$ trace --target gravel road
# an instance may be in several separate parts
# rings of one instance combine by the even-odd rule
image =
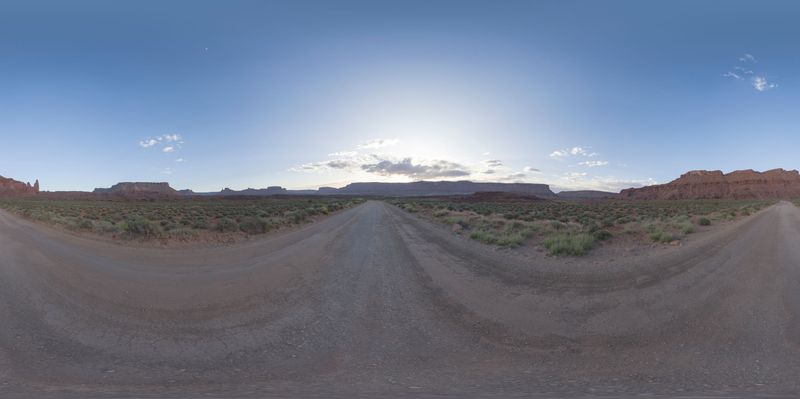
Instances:
[[[648,394],[739,397],[800,394],[800,210],[785,201],[683,247],[595,267],[539,265],[533,260],[473,242],[382,202],[371,201],[290,233],[227,247],[190,250],[133,248],[73,236],[0,213],[0,397],[119,397],[342,396],[488,397],[521,395],[566,396]]]

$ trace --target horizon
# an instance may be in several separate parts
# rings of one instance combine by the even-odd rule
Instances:
[[[88,191],[126,181],[168,182],[172,187],[200,192],[278,186],[293,189],[341,187],[354,182],[468,181],[548,184],[554,192],[577,190],[619,191],[625,188],[667,183],[690,170],[798,169],[794,151],[800,139],[793,131],[800,94],[796,88],[800,51],[791,39],[799,35],[800,4],[775,1],[755,7],[745,2],[680,2],[642,4],[638,2],[474,2],[400,3],[348,2],[236,3],[184,2],[123,4],[94,1],[58,2],[4,2],[0,16],[0,80],[5,94],[0,102],[0,129],[4,132],[0,174],[23,182],[39,180],[43,191]]]
[[[276,187],[292,191],[310,191],[319,190],[323,188],[333,188],[340,189],[352,184],[396,183],[418,183],[423,182],[436,183],[447,182],[460,183],[522,184],[533,184],[546,186],[553,192],[557,194],[562,192],[577,191],[590,191],[607,192],[602,190],[584,189],[555,189],[552,185],[545,182],[509,182],[493,181],[455,180],[417,180],[406,182],[366,181],[355,181],[339,186],[321,186],[305,188],[289,188],[277,185],[267,185],[259,187],[255,187],[233,188],[225,186],[219,190],[209,191],[201,191],[190,188],[175,187],[167,180],[161,181],[125,181],[117,182],[107,187],[96,187],[95,189],[105,189],[117,184],[167,184],[173,189],[180,191],[189,190],[195,193],[212,193],[221,192],[227,190],[239,191],[248,190],[262,190],[272,187]],[[761,174],[773,171],[779,171],[800,173],[797,169],[789,169],[779,167],[764,170],[744,169],[731,170],[727,172],[719,169],[690,170],[686,171],[676,178],[664,183],[655,183],[651,185],[657,185],[666,184],[686,175],[697,172],[719,172],[726,176],[733,173],[740,172],[752,172]],[[57,191],[47,190],[42,190],[42,192],[92,192],[94,189],[86,191],[78,190],[61,190]],[[624,190],[630,188],[639,188],[647,186],[640,186],[638,187],[629,187],[623,188],[617,191],[608,191],[611,193],[619,193]],[[21,181],[22,183],[33,184],[31,181]],[[13,178],[0,175],[0,178]],[[36,184],[40,183],[38,179],[35,179]]]

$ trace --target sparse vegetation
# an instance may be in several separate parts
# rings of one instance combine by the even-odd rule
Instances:
[[[422,214],[448,225],[457,233],[487,244],[513,248],[527,244],[540,245],[552,255],[567,256],[581,256],[602,243],[616,238],[637,241],[643,244],[652,243],[668,244],[692,234],[701,227],[710,226],[713,220],[726,221],[750,215],[775,201],[760,201],[695,200],[691,201],[604,201],[578,202],[552,201],[508,202],[476,202],[427,198],[403,199],[391,201],[406,211]]]
[[[263,234],[273,230],[311,221],[317,216],[326,215],[362,202],[360,199],[318,198],[219,198],[146,201],[60,200],[28,198],[18,198],[0,199],[0,207],[29,219],[62,227],[77,232],[86,232],[114,238],[135,240],[174,239],[182,241],[190,241],[205,236],[223,236],[231,238]]]

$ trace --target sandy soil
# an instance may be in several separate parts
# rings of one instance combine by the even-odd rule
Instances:
[[[501,396],[532,394],[546,396],[650,394],[725,396],[800,393],[800,210],[785,201],[744,220],[708,233],[685,245],[603,262],[528,257],[478,244],[382,202],[372,201],[282,235],[228,247],[186,250],[124,247],[65,234],[0,213],[0,397],[35,396],[69,397],[326,396]]]

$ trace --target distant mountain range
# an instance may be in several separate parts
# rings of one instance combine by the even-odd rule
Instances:
[[[219,192],[212,192],[196,193],[190,190],[183,190],[178,192],[183,195],[219,195],[223,196],[242,195],[353,195],[376,196],[440,196],[467,195],[479,192],[502,192],[522,194],[537,197],[543,199],[558,199],[557,195],[551,191],[548,185],[544,184],[514,183],[493,183],[462,181],[420,181],[408,183],[380,183],[376,182],[352,183],[342,188],[322,187],[317,190],[290,190],[280,187],[274,186],[263,189],[248,189],[237,191],[226,188]]]
[[[480,193],[507,193],[516,194],[523,198],[528,197],[548,200],[561,199],[567,200],[613,198],[617,193],[597,191],[566,191],[555,194],[547,184],[477,182],[466,181],[420,181],[407,183],[392,183],[370,182],[352,183],[340,188],[324,187],[314,190],[291,190],[278,186],[271,186],[259,189],[250,188],[242,190],[234,190],[227,188],[217,192],[195,192],[191,190],[175,190],[166,182],[120,182],[108,188],[97,188],[90,192],[42,192],[42,196],[50,198],[62,198],[85,199],[94,196],[136,198],[194,196],[255,196],[300,195],[384,196],[389,197],[428,196],[459,196]],[[39,195],[38,180],[34,185],[0,177],[0,195]]]

